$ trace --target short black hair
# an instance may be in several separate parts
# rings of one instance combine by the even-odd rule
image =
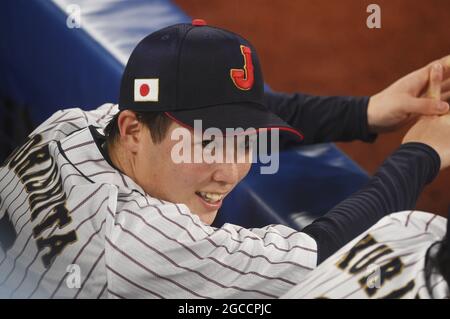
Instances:
[[[149,129],[152,139],[156,143],[160,143],[165,137],[172,120],[163,113],[165,112],[143,112],[133,111],[136,115],[137,120],[145,125]],[[118,117],[122,111],[120,111],[111,119],[105,128],[104,131],[108,146],[109,145],[113,145],[119,137],[120,133],[118,125]]]

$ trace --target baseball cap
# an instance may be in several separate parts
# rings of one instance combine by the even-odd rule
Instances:
[[[257,130],[277,128],[295,134],[298,138],[303,139],[303,135],[272,112],[264,104],[264,82],[260,64],[256,51],[250,42],[235,33],[216,27],[208,26],[204,20],[196,19],[190,24],[185,23],[170,26],[148,35],[134,49],[126,66],[122,77],[119,100],[119,110],[125,110],[163,112],[173,120],[186,127],[192,128],[195,120],[202,120],[202,128],[216,127],[225,133],[227,128],[253,128]]]

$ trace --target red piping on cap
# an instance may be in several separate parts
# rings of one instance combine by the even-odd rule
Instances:
[[[297,130],[293,128],[288,127],[274,126],[270,126],[272,127],[259,128],[255,130],[258,132],[262,130],[265,130],[278,129],[282,131],[284,131],[292,133],[298,137],[302,140],[304,140],[304,137],[302,133],[301,133]]]
[[[174,121],[178,124],[191,130],[194,130],[194,128],[189,125],[182,122],[176,118],[171,114],[168,112],[164,112],[164,114],[170,118],[170,119]]]
[[[289,132],[294,134],[302,140],[304,140],[304,135],[295,129],[287,127],[275,126],[270,126],[272,127],[267,127],[255,129],[255,132],[258,132],[264,130],[279,129],[279,130]],[[164,114],[177,123],[182,126],[187,128],[191,130],[194,130],[194,128],[187,124],[174,117],[171,113],[167,112],[164,112]]]
[[[202,19],[195,19],[192,21],[192,25],[195,26],[203,26],[207,25],[206,21]]]

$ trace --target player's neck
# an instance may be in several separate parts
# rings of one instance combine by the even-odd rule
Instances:
[[[105,149],[108,155],[110,160],[114,167],[115,168],[135,181],[135,180],[132,167],[131,162],[127,157],[125,151],[121,151],[120,146],[114,145],[107,145],[107,143],[105,143]]]

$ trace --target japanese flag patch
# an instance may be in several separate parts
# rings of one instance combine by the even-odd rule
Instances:
[[[148,101],[153,102],[158,102],[159,90],[159,79],[157,78],[155,79],[135,79],[134,84],[134,102],[146,102]]]

